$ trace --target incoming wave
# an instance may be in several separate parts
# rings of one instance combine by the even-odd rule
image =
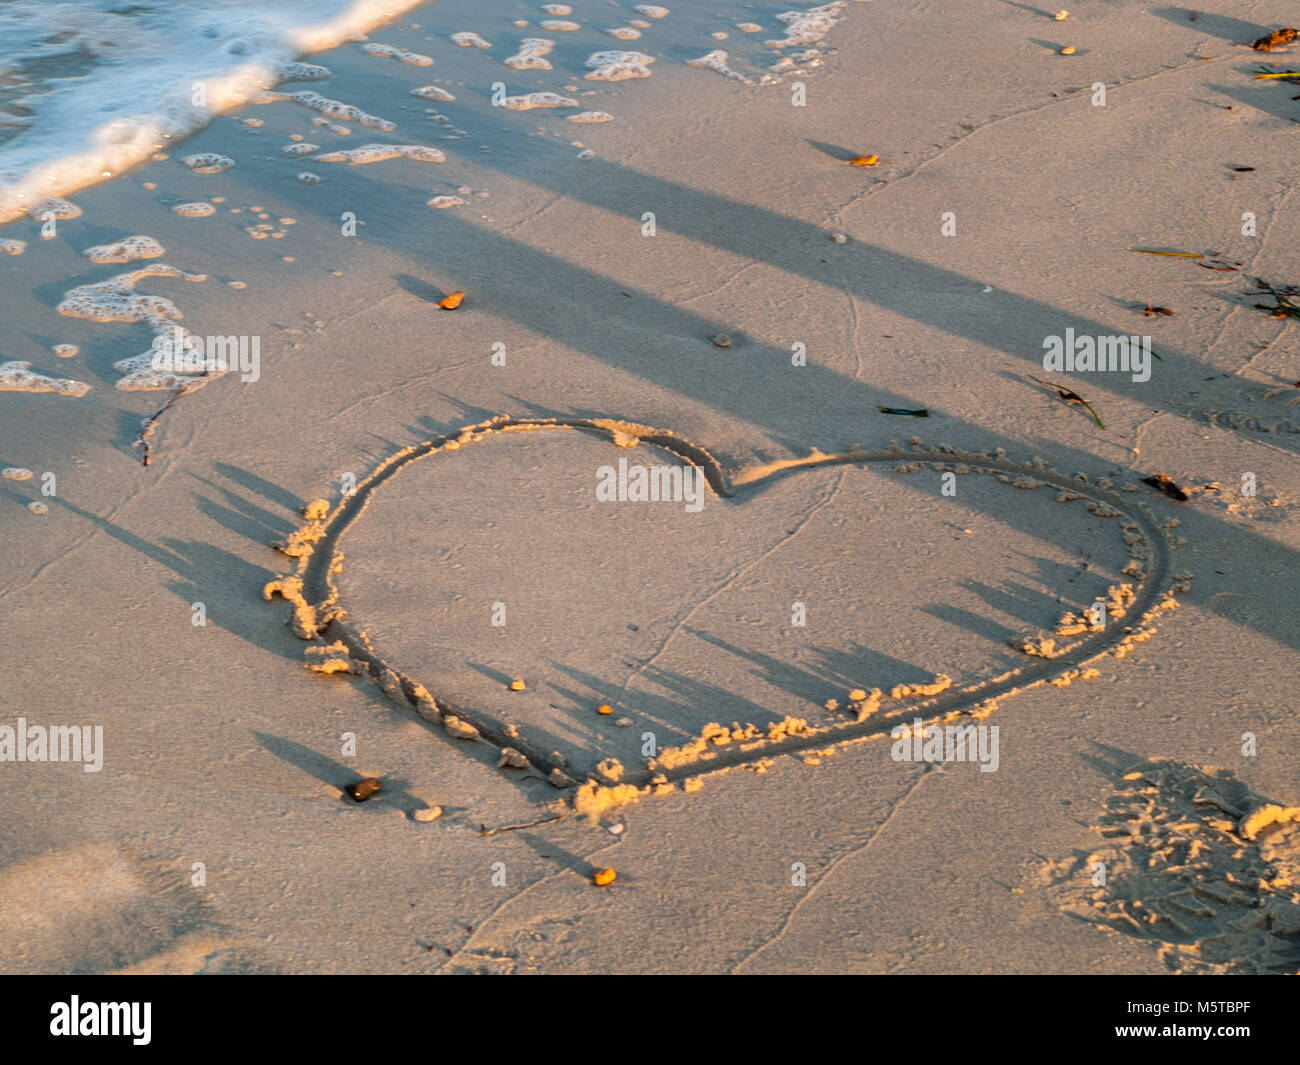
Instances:
[[[249,94],[295,77],[295,57],[332,47],[416,7],[424,0],[169,0],[157,5],[109,0],[0,0],[0,224],[17,216],[41,200],[108,179],[206,124],[212,117],[244,102]]]

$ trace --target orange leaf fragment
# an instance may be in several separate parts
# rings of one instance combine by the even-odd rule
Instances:
[[[612,868],[602,868],[595,871],[593,878],[594,883],[598,886],[606,886],[614,882],[617,874]]]
[[[457,309],[461,304],[465,297],[466,293],[462,291],[458,291],[449,294],[439,302],[439,306],[444,309],[451,310]]]
[[[878,162],[878,156],[873,154],[864,154],[849,160],[850,165],[867,167],[876,165]]]

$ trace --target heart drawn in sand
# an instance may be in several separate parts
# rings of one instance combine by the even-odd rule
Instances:
[[[298,561],[295,572],[267,583],[263,596],[288,600],[313,673],[369,676],[391,699],[465,743],[491,744],[504,772],[537,771],[589,812],[654,791],[696,786],[702,773],[891,733],[901,725],[987,718],[999,700],[1043,683],[1066,687],[1155,633],[1153,622],[1191,577],[1170,575],[1170,537],[1135,489],[1057,472],[1041,459],[1019,464],[998,451],[977,454],[918,442],[871,452],[858,449],[731,471],[706,450],[669,431],[612,419],[502,417],[409,446],[381,463],[336,506],[318,499],[302,509],[307,523],[275,547]],[[627,470],[655,463],[675,467],[686,496],[649,505],[609,503],[636,497]],[[917,588],[915,618],[873,612],[870,579]],[[497,526],[527,529],[534,556],[486,590],[481,585],[510,563]],[[866,503],[842,479],[882,465],[887,473],[924,474],[923,495],[905,496],[907,477],[873,480]],[[975,568],[1031,562],[1044,577],[956,582],[948,573]],[[710,676],[705,653],[732,655],[727,685]],[[801,594],[820,615],[816,639],[800,631]],[[1113,581],[1092,568],[1098,551],[1113,552]],[[694,522],[691,538],[673,539],[674,522]],[[731,553],[727,543],[742,531],[749,538]],[[749,616],[757,600],[767,603],[762,620]],[[709,610],[735,595],[740,608]],[[503,509],[523,507],[513,526]],[[745,720],[721,726],[738,707]],[[918,674],[916,658],[935,658]],[[851,527],[864,514],[868,532]]]

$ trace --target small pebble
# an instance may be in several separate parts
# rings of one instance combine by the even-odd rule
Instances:
[[[596,869],[593,878],[594,883],[598,886],[606,886],[613,883],[616,878],[616,873],[612,868]]]
[[[438,806],[416,809],[412,815],[413,819],[418,822],[431,822],[436,820],[442,816],[442,808]]]
[[[1071,55],[1076,53],[1076,48],[1073,46],[1069,46],[1062,48],[1060,54],[1065,55]]]
[[[836,232],[831,235],[831,239],[837,244],[845,244],[848,238],[844,233]]]
[[[359,803],[367,800],[382,789],[382,782],[376,778],[365,778],[357,782],[349,785],[345,789],[346,793],[355,801]]]
[[[732,338],[726,334],[718,334],[711,338],[713,344],[720,348],[728,348],[732,346]]]
[[[33,514],[42,515],[48,513],[48,506],[42,502],[36,501],[28,503],[28,508]]]
[[[510,682],[509,690],[518,692],[526,690],[526,684],[524,680],[520,679],[515,679]]]
[[[1067,19],[1069,14],[1068,11],[1063,9],[1059,11],[1053,16],[1056,21],[1063,21]]]

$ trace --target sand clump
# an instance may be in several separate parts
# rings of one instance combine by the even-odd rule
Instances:
[[[618,784],[611,786],[605,786],[594,780],[588,782],[578,789],[573,800],[573,805],[576,812],[584,815],[594,821],[607,812],[637,801],[649,792],[629,784]]]
[[[504,768],[527,769],[531,767],[528,758],[519,751],[513,748],[506,747],[501,749],[499,759],[497,763],[497,768]]]
[[[788,716],[763,730],[752,724],[742,726],[735,722],[730,728],[714,722],[706,724],[699,736],[678,747],[662,749],[655,757],[646,760],[647,770],[654,771],[677,769],[716,758],[716,749],[734,744],[745,744],[744,750],[751,750],[795,736],[809,735],[815,732],[805,719]]]
[[[315,673],[323,675],[330,675],[338,673],[359,674],[364,672],[364,665],[353,660],[347,647],[342,641],[336,641],[328,645],[310,647],[305,650],[306,660],[306,668]]]
[[[929,684],[921,683],[895,686],[890,692],[890,698],[896,701],[919,698],[927,698],[938,695],[948,690],[953,684],[952,678],[945,674],[939,674],[934,682]]]

